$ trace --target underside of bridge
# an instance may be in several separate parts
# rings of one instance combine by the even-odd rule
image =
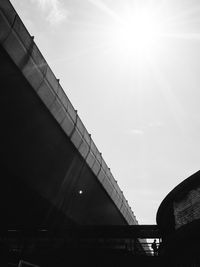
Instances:
[[[87,225],[104,224],[116,225],[137,224],[135,217],[110,171],[72,105],[39,50],[14,9],[8,0],[1,0],[0,5],[0,23],[1,27],[0,38],[0,120],[1,124],[0,139],[1,154],[0,207],[1,216],[0,225],[7,228],[42,227],[57,227],[61,228],[72,224]]]
[[[1,128],[0,136],[1,144],[1,175],[0,198],[1,219],[0,223],[10,227],[23,226],[39,226],[46,225],[50,226],[63,224],[70,222],[81,224],[126,224],[125,220],[85,162],[77,152],[74,146],[39,98],[3,49],[0,46],[0,69],[1,95],[0,100]]]

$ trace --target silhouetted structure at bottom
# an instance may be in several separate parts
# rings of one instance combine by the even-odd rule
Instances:
[[[160,235],[156,225],[138,225],[136,226],[80,226],[72,227],[60,230],[12,230],[1,232],[1,238],[2,250],[1,261],[7,264],[6,266],[46,266],[50,267],[57,266],[61,267],[64,266],[129,266],[134,264],[136,266],[159,266],[159,257],[154,257],[149,245],[144,237],[151,238],[158,238]]]

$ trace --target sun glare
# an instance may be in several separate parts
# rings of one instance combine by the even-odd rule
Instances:
[[[163,29],[162,20],[157,16],[149,10],[142,10],[143,9],[132,12],[134,13],[130,14],[130,12],[123,14],[117,22],[112,25],[111,34],[110,36],[113,47],[120,53],[124,55],[134,55],[138,54],[143,55],[147,53],[154,53],[158,48]]]

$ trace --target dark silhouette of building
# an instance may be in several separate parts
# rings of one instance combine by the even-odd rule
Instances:
[[[164,257],[163,263],[167,266],[200,266],[200,248],[199,244],[200,236],[200,170],[185,180],[174,188],[166,197],[162,202],[158,210],[157,215],[157,223],[159,228],[161,232],[162,240],[162,246],[160,250],[160,254]]]

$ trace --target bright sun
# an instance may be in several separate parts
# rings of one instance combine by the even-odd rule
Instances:
[[[160,39],[163,29],[162,20],[157,16],[149,10],[141,10],[134,11],[131,15],[130,12],[126,13],[119,17],[118,21],[112,25],[110,33],[110,38],[112,45],[118,52],[128,56],[133,55],[140,54],[140,56],[147,53],[153,53],[157,50],[159,45]]]

